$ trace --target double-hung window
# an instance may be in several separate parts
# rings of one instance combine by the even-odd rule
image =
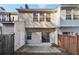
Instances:
[[[33,13],[33,22],[38,22],[38,13]]]
[[[51,17],[50,13],[47,13],[46,16],[46,22],[50,22],[51,18]]]
[[[75,20],[79,20],[79,10],[74,10],[73,15],[73,19]]]
[[[32,33],[31,32],[27,32],[27,40],[31,40],[32,38]]]
[[[66,20],[71,20],[72,18],[71,13],[71,9],[67,9],[66,12]]]
[[[40,13],[40,22],[44,21],[44,13]]]

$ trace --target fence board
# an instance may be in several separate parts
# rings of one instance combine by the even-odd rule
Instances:
[[[79,36],[77,36],[77,47],[78,45],[77,49],[78,55],[79,53]]]
[[[5,35],[0,35],[0,41],[1,39],[0,44],[0,54],[13,54],[14,50],[14,35],[12,34],[5,34],[7,35],[3,34]]]
[[[70,48],[69,49],[70,53],[75,54],[77,54],[77,36],[70,36],[70,45],[69,43]]]
[[[64,37],[63,41],[64,39],[64,49],[68,50],[69,46],[68,47],[69,43],[69,38],[65,36]]]

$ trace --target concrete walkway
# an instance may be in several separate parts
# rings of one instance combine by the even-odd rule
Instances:
[[[23,47],[17,51],[16,50],[17,53],[15,54],[27,54],[25,55],[30,54],[38,54],[36,55],[41,54],[49,54],[47,55],[52,54],[61,54],[63,52],[61,50],[56,47],[44,46],[25,46]]]

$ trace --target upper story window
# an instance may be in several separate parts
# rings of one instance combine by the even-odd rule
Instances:
[[[74,20],[79,20],[79,15],[73,15]]]
[[[46,19],[46,22],[50,22],[51,18],[51,14],[49,13],[33,13],[33,20],[34,22],[38,22],[38,21],[40,22],[44,22]]]
[[[44,13],[40,13],[40,22],[44,21]]]
[[[68,9],[64,9],[64,13],[63,11],[62,15],[66,14],[66,20],[79,20],[79,9],[74,9],[70,8],[72,9],[66,8]],[[65,11],[66,11],[66,12],[65,13]]]
[[[46,16],[46,22],[50,22],[51,18],[51,14],[49,13],[47,13]]]
[[[33,20],[34,22],[38,22],[38,13],[33,13]]]
[[[74,10],[73,15],[73,19],[75,20],[79,20],[79,10]]]
[[[66,11],[66,20],[71,20],[72,19],[71,15],[71,11],[72,10],[68,9]]]

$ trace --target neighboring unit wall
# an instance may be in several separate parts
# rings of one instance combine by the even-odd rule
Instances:
[[[8,24],[3,24],[3,31],[2,29],[3,34],[13,34],[14,32],[14,24],[13,23],[11,24],[6,23]]]
[[[20,22],[16,21],[14,26],[15,38],[14,49],[15,51],[21,47],[25,44],[25,29],[24,22],[22,21]]]
[[[61,27],[79,27],[79,20],[62,20],[61,18],[61,22],[59,23],[61,23]]]
[[[64,26],[69,27],[74,27],[78,26],[79,28],[79,5],[75,4],[70,5],[72,4],[65,4],[61,5],[60,20],[60,24],[62,24],[60,26],[66,27]]]
[[[79,27],[64,27],[60,28],[60,31],[58,32],[62,32],[60,33],[65,32],[71,32],[72,33],[73,31],[73,35],[74,34],[78,33],[79,36]]]
[[[51,16],[52,18],[51,22],[56,26],[56,28],[60,26],[60,5],[57,9],[56,7],[57,12],[53,14],[55,15]]]
[[[60,13],[60,19],[62,20],[66,20],[66,10],[61,10]]]

